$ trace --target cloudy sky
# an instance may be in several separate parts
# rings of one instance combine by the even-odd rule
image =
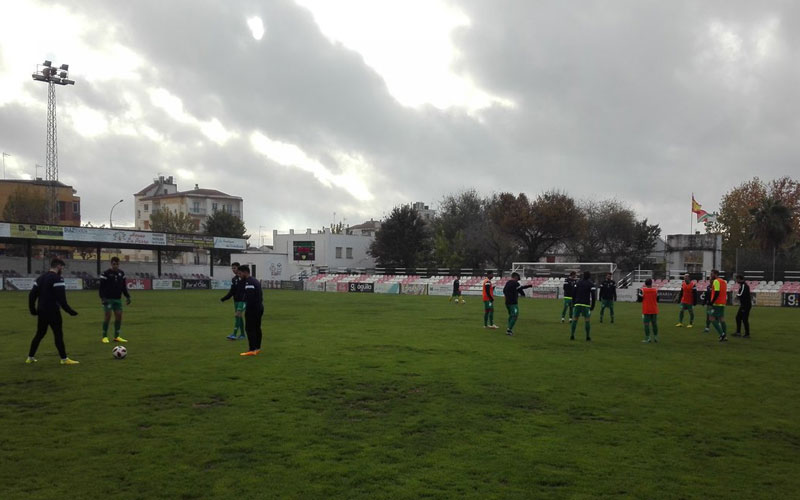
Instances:
[[[248,232],[271,239],[271,230],[321,228],[334,220],[352,224],[383,217],[396,205],[422,200],[435,208],[444,195],[475,187],[482,194],[508,191],[532,196],[555,187],[577,198],[619,198],[668,233],[689,231],[691,192],[708,210],[717,210],[721,195],[755,174],[765,179],[799,174],[800,134],[800,2],[709,1],[337,0],[140,0],[128,2],[91,0],[4,1],[0,23],[0,142],[8,178],[31,178],[45,161],[46,87],[29,76],[44,59],[69,64],[75,87],[57,87],[60,180],[78,188],[85,222],[104,223],[115,200],[126,199],[114,212],[115,223],[133,223],[133,195],[160,174],[176,176],[181,191],[199,185],[243,197]]]

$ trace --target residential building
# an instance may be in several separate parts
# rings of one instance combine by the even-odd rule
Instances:
[[[243,218],[243,201],[241,197],[230,195],[214,189],[201,189],[196,183],[193,190],[185,191],[179,191],[172,177],[159,176],[149,185],[134,195],[135,199],[135,228],[141,230],[151,230],[150,223],[150,215],[158,210],[167,209],[176,213],[186,213],[193,219],[196,231],[201,231],[205,222],[210,215],[217,211],[228,212],[240,218]]]
[[[8,201],[15,193],[20,191],[49,201],[50,193],[50,187],[55,184],[57,211],[55,224],[61,225],[80,226],[81,220],[80,197],[76,195],[77,191],[71,186],[66,185],[58,181],[49,181],[37,178],[33,180],[13,179],[0,180],[0,220]],[[8,221],[12,222],[31,222],[29,221]]]

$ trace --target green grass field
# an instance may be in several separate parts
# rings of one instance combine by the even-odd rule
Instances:
[[[23,364],[35,326],[23,293],[0,292],[0,497],[4,499],[101,498],[597,498],[796,498],[800,489],[800,422],[798,310],[755,308],[752,314],[753,338],[719,344],[716,335],[676,328],[677,306],[661,304],[659,345],[643,344],[639,304],[617,304],[617,324],[593,322],[592,341],[569,341],[568,325],[559,323],[561,304],[553,300],[523,300],[515,337],[482,328],[482,307],[476,297],[457,307],[441,297],[426,297],[265,291],[264,354],[249,359],[238,356],[246,344],[224,340],[232,324],[232,304],[217,301],[224,292],[133,292],[133,305],[126,308],[123,335],[129,339],[127,360],[112,360],[111,346],[99,343],[101,311],[95,291],[67,293],[80,317],[64,317],[68,353],[82,364],[60,367],[50,333],[41,344],[36,365]],[[505,326],[505,310],[501,304],[495,322]]]

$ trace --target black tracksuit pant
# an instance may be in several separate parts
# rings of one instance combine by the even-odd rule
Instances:
[[[741,328],[744,324],[744,334],[749,336],[750,332],[749,317],[750,311],[752,307],[751,305],[740,305],[736,317],[736,331],[741,333]]]
[[[48,327],[52,329],[56,347],[62,359],[67,358],[65,346],[63,338],[62,318],[59,310],[54,313],[44,313],[40,311],[38,316],[37,331],[30,345],[29,354],[30,358],[34,356],[42,339],[46,335]]]
[[[249,350],[252,351],[261,349],[262,335],[261,323],[264,310],[263,307],[258,309],[245,308],[245,332],[246,330],[249,346]]]

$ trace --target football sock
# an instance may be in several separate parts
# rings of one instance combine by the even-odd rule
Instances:
[[[574,335],[576,329],[577,323],[577,321],[572,321],[571,324],[571,336],[575,336]]]
[[[720,325],[720,322],[716,320],[712,322],[712,326],[713,325],[715,330],[717,331],[719,335],[723,335],[723,331]]]
[[[508,329],[509,331],[513,330],[515,324],[517,319],[517,316],[515,315],[511,315],[513,316],[509,316],[508,323]]]
[[[585,327],[586,337],[589,338],[590,336],[590,323],[587,319],[585,322]]]
[[[657,324],[654,320],[652,323],[653,335],[656,336],[658,335],[658,329]]]
[[[484,318],[484,324],[485,326],[489,326],[489,311],[485,311]]]
[[[489,314],[488,319],[489,319],[489,323],[490,325],[494,325],[493,312],[493,310],[488,313]]]
[[[694,318],[695,317],[693,309],[689,309],[690,324],[693,324]]]
[[[102,327],[103,337],[107,336],[108,329],[109,325],[109,321],[104,321]]]
[[[115,334],[116,337],[119,337],[120,330],[121,324],[121,320],[115,320],[114,324]]]
[[[685,310],[681,309],[679,315],[679,323],[683,323],[684,315],[684,311]]]
[[[649,339],[650,335],[650,328],[649,323],[645,323],[644,326],[645,335],[645,339]]]

